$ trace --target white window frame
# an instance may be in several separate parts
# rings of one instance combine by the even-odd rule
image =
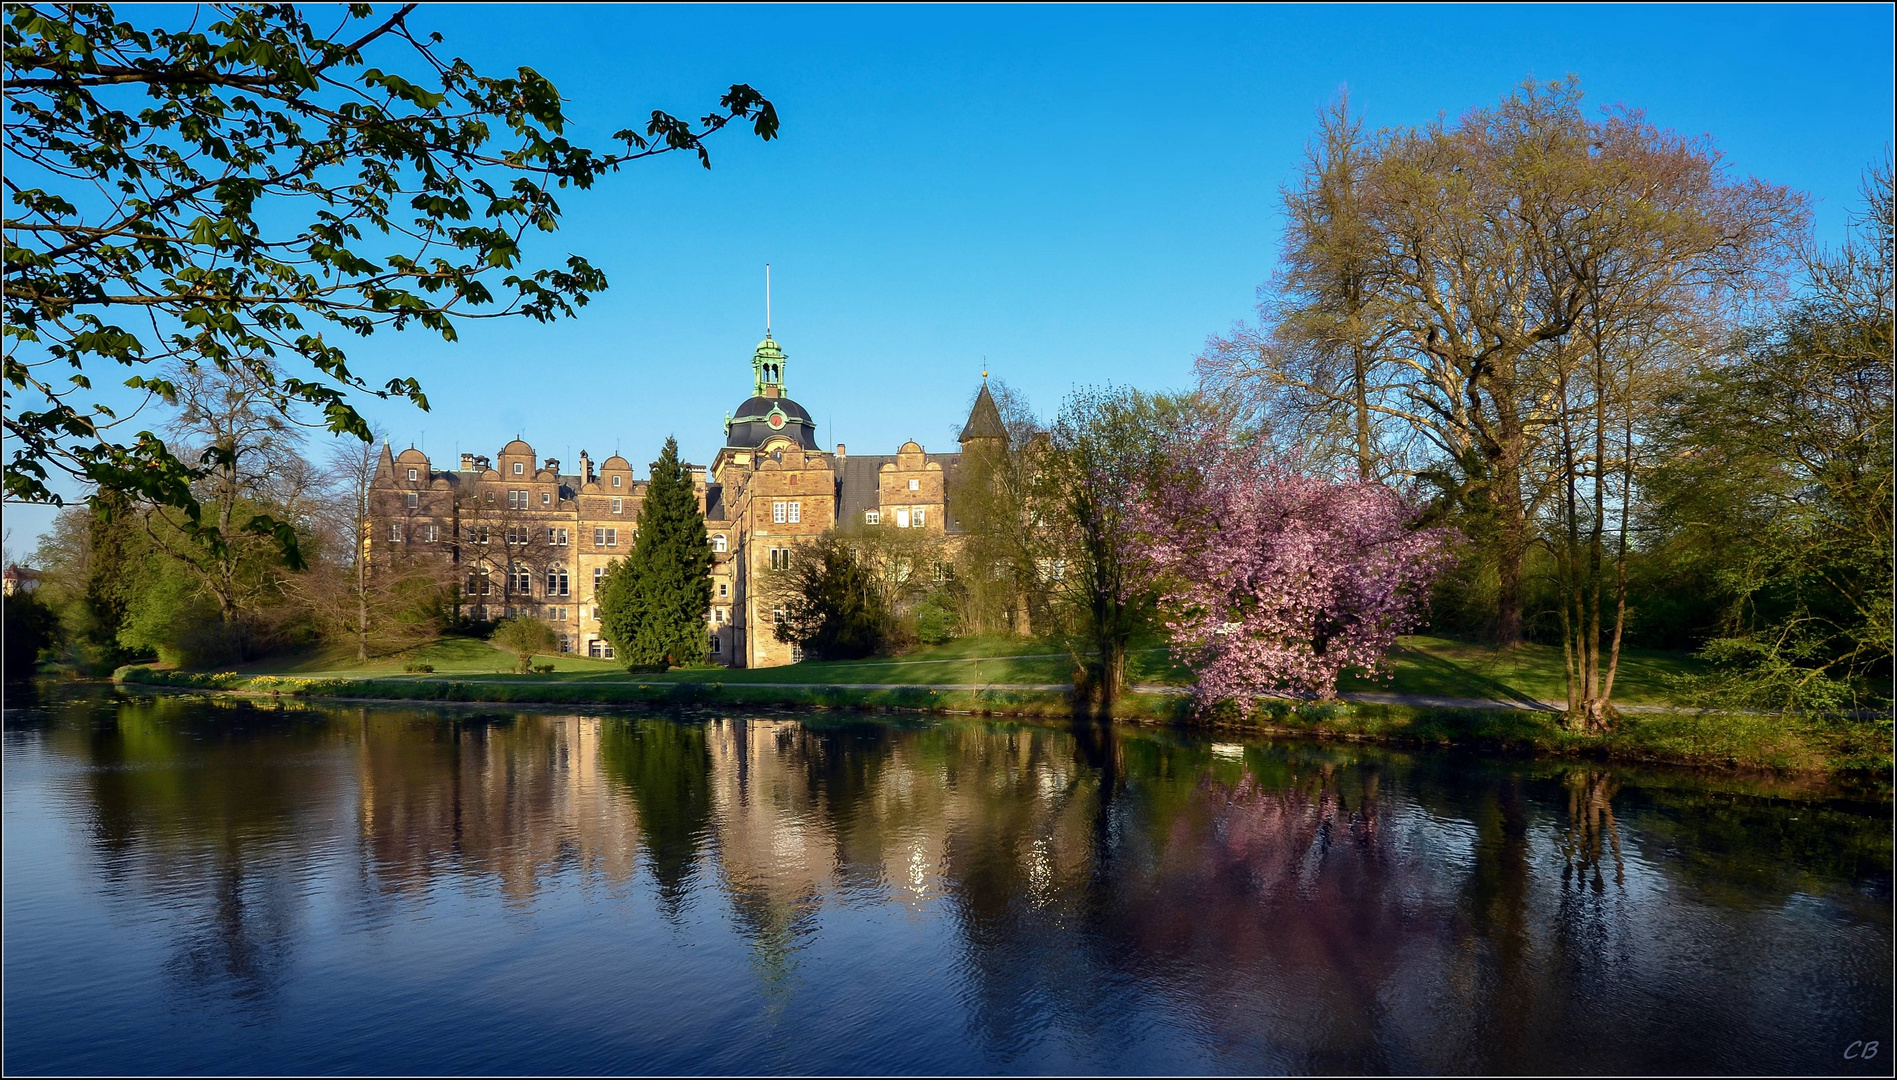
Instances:
[[[711,546],[714,553],[725,553],[727,550],[727,539],[725,535],[721,533],[719,534],[714,534],[711,539]]]
[[[392,522],[389,526],[389,542],[396,543],[402,542],[401,527],[399,523]]]
[[[919,491],[919,479],[912,478],[907,481],[908,490],[913,491]]]
[[[414,468],[410,468],[406,470],[406,478],[410,481],[414,481],[418,480],[418,470]]]
[[[542,492],[542,505],[547,506],[551,505],[552,495],[550,492]]]
[[[801,501],[792,501],[788,503],[789,519],[789,523],[801,523]]]
[[[772,522],[776,524],[787,523],[788,503],[780,500],[781,501],[774,501],[772,507]]]
[[[910,527],[911,515],[910,509],[905,507],[896,509],[896,519],[895,523],[897,528],[906,528]]]
[[[423,526],[423,542],[432,543],[438,542],[438,527],[434,524],[428,524]]]
[[[614,497],[611,501],[611,512],[616,515],[622,513],[623,503],[623,499],[619,497]]]
[[[520,462],[515,462],[512,466],[512,474],[518,476],[524,475],[524,464]]]
[[[926,527],[926,508],[920,507],[916,507],[911,509],[911,526],[915,528],[922,528]]]
[[[408,492],[406,495],[406,504],[407,508],[412,509],[418,508],[419,495],[415,492]]]
[[[622,476],[618,475],[614,475],[612,478],[612,486],[617,488],[622,486]]]
[[[879,525],[881,522],[880,510],[866,510],[864,514],[865,525]]]

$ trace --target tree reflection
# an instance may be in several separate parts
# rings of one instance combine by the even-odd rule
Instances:
[[[647,720],[609,722],[602,727],[599,739],[599,759],[603,772],[630,791],[639,815],[641,837],[663,910],[675,918],[688,898],[701,850],[709,834],[711,761],[703,725]]]
[[[436,903],[443,885],[519,908],[592,880],[653,901],[679,933],[731,935],[747,947],[765,1024],[795,1045],[794,1005],[848,990],[806,984],[802,957],[871,909],[952,938],[954,965],[943,1010],[996,1069],[1061,1040],[1092,1048],[1097,1061],[1135,1061],[1143,1039],[1188,1038],[1218,1066],[1255,1071],[1500,1071],[1565,1063],[1611,1071],[1666,1062],[1576,1035],[1575,1017],[1646,986],[1639,949],[1669,935],[1711,934],[1693,956],[1744,972],[1744,920],[1795,896],[1831,897],[1889,935],[1888,809],[1722,795],[1626,769],[1397,754],[1353,746],[1232,742],[1084,722],[1068,728],[965,721],[897,725],[842,718],[608,718],[361,709],[279,711],[177,698],[135,698],[65,716],[28,734],[85,763],[74,785],[107,888],[176,909],[168,970],[182,987],[249,1006],[270,1005],[294,967],[316,889],[340,879],[357,903],[347,919]],[[1691,1022],[1683,1006],[1620,1019],[1629,1033]],[[613,941],[612,920],[592,920],[584,933]],[[1748,988],[1728,983],[1706,992],[1737,1000]]]
[[[118,702],[82,729],[62,728],[62,737],[93,766],[82,773],[93,839],[109,889],[158,895],[183,916],[167,920],[174,943],[169,971],[191,992],[268,1006],[291,968],[303,899],[294,871],[323,841],[324,826],[301,813],[306,806],[335,797],[340,772],[301,755],[333,743],[335,734],[316,718],[255,708],[246,702],[206,703],[182,698],[152,697]]]

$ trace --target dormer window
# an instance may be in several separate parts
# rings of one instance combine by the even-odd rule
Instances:
[[[867,510],[864,514],[865,525],[876,525],[880,524],[880,512],[877,510]]]
[[[614,475],[612,478],[612,486],[616,488],[622,486],[622,477],[618,475]]]
[[[542,492],[542,506],[551,505],[551,493],[547,492]]]
[[[406,470],[407,479],[410,481],[416,481],[418,478],[418,469],[411,468]]]
[[[524,475],[524,464],[520,462],[515,462],[512,466],[512,473],[517,476]]]

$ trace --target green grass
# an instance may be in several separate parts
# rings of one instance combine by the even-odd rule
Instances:
[[[541,655],[536,663],[553,663],[560,681],[757,684],[1046,685],[1069,683],[1072,664],[1053,644],[1033,639],[972,637],[894,657],[800,664],[764,669],[694,669],[631,677],[619,663],[571,655]],[[1393,656],[1394,681],[1347,679],[1340,689],[1503,701],[1559,700],[1565,697],[1564,664],[1559,648],[1528,644],[1507,651],[1440,637],[1407,636]],[[234,669],[244,675],[278,674],[328,678],[402,677],[405,664],[433,664],[435,677],[476,674],[492,679],[545,682],[549,675],[514,676],[514,656],[474,638],[445,638],[360,664],[347,647],[267,660]],[[1626,704],[1669,704],[1664,677],[1693,669],[1693,660],[1685,654],[1633,650],[1623,655],[1615,690],[1616,701]],[[1190,673],[1173,661],[1163,646],[1137,648],[1129,658],[1129,678],[1136,684],[1189,685]]]
[[[1412,695],[1489,699],[1501,701],[1565,700],[1565,664],[1560,647],[1527,644],[1504,650],[1480,644],[1431,636],[1405,636],[1392,658],[1396,672],[1393,681],[1348,679],[1339,688],[1346,691],[1376,691]],[[1666,676],[1699,670],[1690,654],[1640,650],[1622,650],[1614,691],[1614,701],[1623,704],[1675,704],[1666,687]]]
[[[1064,686],[1070,679],[1071,662],[1047,642],[1009,638],[968,638],[895,657],[745,670],[706,668],[634,675],[617,663],[567,655],[537,657],[557,669],[551,674],[515,675],[513,656],[477,639],[444,638],[360,665],[347,649],[319,651],[252,664],[234,671],[198,673],[122,668],[123,681],[277,696],[534,705],[673,705],[901,709],[1049,718],[1071,717],[1072,707],[1064,691],[1009,689],[1010,685]],[[1265,704],[1243,727],[1317,738],[1358,739],[1402,745],[1458,745],[1513,752],[1775,771],[1872,773],[1892,767],[1890,723],[1697,713],[1689,710],[1624,714],[1615,731],[1600,737],[1566,731],[1557,712],[1350,703],[1304,704],[1279,701]],[[1505,651],[1449,638],[1406,637],[1395,655],[1392,682],[1353,680],[1341,688],[1423,696],[1526,703],[1566,696],[1561,650],[1532,644]],[[1633,650],[1623,656],[1615,697],[1622,704],[1668,704],[1666,676],[1693,669],[1689,656]],[[1192,718],[1189,700],[1180,694],[1127,693],[1115,715],[1136,722],[1234,722],[1230,715]],[[1191,678],[1162,647],[1148,646],[1130,656],[1130,674],[1135,684],[1186,685]],[[403,673],[414,662],[434,665],[432,674]]]

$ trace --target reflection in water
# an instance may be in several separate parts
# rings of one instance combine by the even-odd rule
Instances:
[[[161,1070],[682,1071],[1514,1071],[1819,1071],[1849,1068],[1832,1047],[1889,1034],[1891,944],[1889,806],[1715,791],[1683,776],[1280,743],[1233,744],[1084,723],[1067,730],[979,722],[491,715],[374,708],[276,711],[176,697],[103,697],[7,714],[6,991],[9,1071]],[[116,1041],[73,1019],[79,1000],[116,1015]]]

